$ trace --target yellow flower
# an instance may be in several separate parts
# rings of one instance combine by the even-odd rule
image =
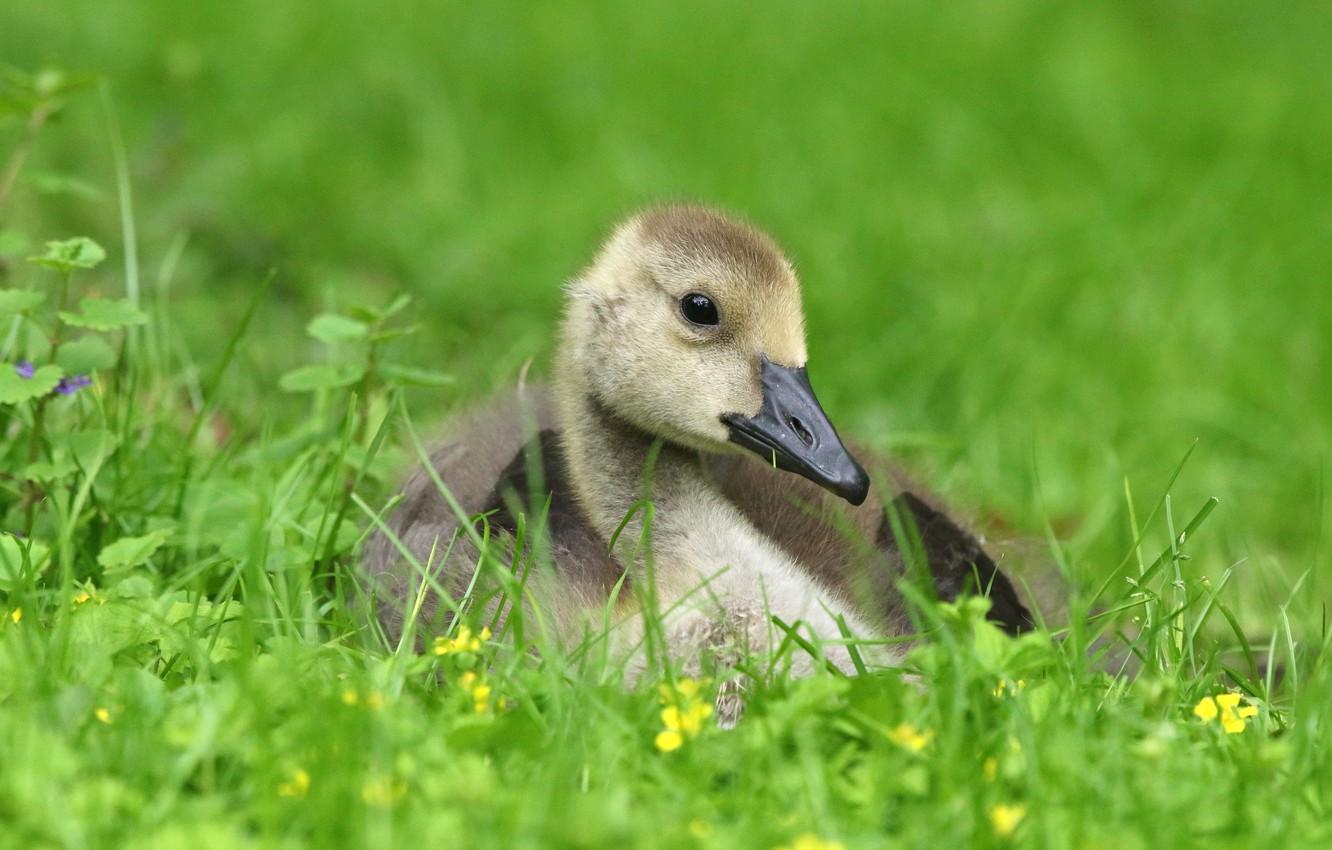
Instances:
[[[1205,722],[1209,722],[1216,719],[1218,715],[1218,706],[1211,696],[1206,696],[1194,707],[1193,714]]]
[[[14,624],[18,624],[22,620],[23,614],[22,607],[13,609],[10,613],[10,618]]]
[[[1025,688],[1025,680],[1019,679],[1011,683],[1001,678],[993,692],[995,697],[1002,697],[1007,691],[1015,695]]]
[[[356,690],[348,688],[342,692],[341,699],[343,703],[349,706],[353,706],[357,704],[359,700],[359,697]]]
[[[988,815],[995,833],[1001,837],[1011,836],[1017,829],[1027,813],[1025,805],[1019,804],[1010,805],[1004,804],[999,804],[990,808]]]
[[[385,698],[382,693],[377,690],[371,690],[366,694],[365,701],[366,707],[373,711],[377,711],[383,708],[385,704]]]
[[[1233,710],[1239,705],[1240,699],[1240,695],[1235,693],[1228,692],[1219,694],[1215,698],[1216,704],[1223,710]]]
[[[1258,715],[1258,709],[1251,705],[1241,705],[1241,695],[1236,693],[1224,693],[1214,696],[1204,696],[1194,708],[1192,713],[1206,723],[1219,719],[1223,730],[1228,734],[1235,734],[1243,732],[1247,725],[1247,720]]]
[[[773,850],[845,850],[844,846],[841,841],[826,840],[812,833],[803,833],[795,838],[789,847],[782,845]]]
[[[474,702],[474,709],[477,714],[484,713],[489,709],[489,698],[492,688],[488,685],[482,684],[477,686],[472,690],[472,695]]]
[[[666,729],[685,733],[691,737],[697,734],[702,729],[702,721],[712,714],[712,707],[698,700],[693,700],[683,711],[677,706],[668,706],[661,711],[661,720]]]
[[[452,638],[442,636],[435,639],[433,646],[434,655],[440,656],[464,652],[478,652],[483,642],[491,639],[491,632],[489,628],[482,628],[479,634],[474,636],[470,628],[465,625],[460,625],[456,635]]]
[[[112,718],[108,709],[104,707],[97,707],[94,712],[94,717],[102,723],[108,725],[112,724]]]
[[[362,799],[366,804],[381,807],[387,807],[391,806],[403,797],[407,790],[405,782],[385,776],[373,776],[362,786]]]
[[[713,707],[701,698],[703,684],[693,679],[681,679],[673,686],[664,683],[659,686],[659,693],[664,706],[659,716],[665,729],[656,736],[655,742],[660,751],[669,752],[679,748],[687,738],[692,738],[701,732],[704,720],[713,714]]]
[[[889,730],[888,737],[893,743],[912,752],[918,752],[924,748],[932,738],[933,734],[932,730],[927,730],[923,733],[919,731],[912,725],[908,723],[902,723]]]
[[[698,681],[688,678],[682,678],[676,684],[676,692],[682,697],[686,699],[691,699],[697,696],[700,689],[700,685]]]
[[[490,686],[480,679],[474,671],[466,671],[459,678],[458,683],[463,692],[472,698],[475,712],[479,714],[487,712],[490,707],[490,697],[492,690]]]
[[[664,704],[671,704],[681,700],[688,701],[698,697],[710,680],[697,680],[690,678],[680,678],[674,684],[663,682],[658,685],[659,700]]]
[[[81,605],[89,601],[93,596],[86,590],[84,590],[74,596],[72,600],[75,605]]]
[[[280,783],[277,787],[277,794],[282,797],[304,798],[309,789],[311,780],[307,771],[301,768],[297,768],[291,772],[290,779]]]

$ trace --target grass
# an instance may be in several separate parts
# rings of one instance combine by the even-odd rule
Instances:
[[[1319,4],[984,4],[742,8],[706,3],[558,6],[415,4],[375,13],[339,0],[315,7],[145,0],[130,15],[75,1],[20,5],[0,11],[0,58],[17,69],[97,74],[45,120],[0,211],[0,289],[44,292],[30,319],[0,319],[0,360],[86,367],[95,384],[72,395],[0,404],[0,532],[0,604],[0,847],[539,846],[789,847],[803,832],[857,847],[1063,847],[1320,846],[1329,839],[1327,462],[1332,436],[1332,314],[1322,307],[1332,261],[1329,20]],[[894,674],[765,681],[736,730],[704,729],[672,753],[658,752],[660,698],[650,683],[628,693],[593,659],[534,658],[503,641],[440,657],[385,644],[365,616],[351,579],[357,546],[414,452],[405,424],[426,435],[443,412],[513,380],[529,357],[545,372],[561,282],[579,269],[612,219],[641,203],[671,196],[704,198],[750,214],[792,251],[805,281],[813,380],[840,427],[904,458],[1001,541],[1018,540],[1063,576],[1049,631],[1012,643],[985,628],[972,607],[918,609],[930,636],[911,657],[930,687],[905,686]],[[1235,735],[1192,714],[1204,696],[1238,690],[1259,712]],[[95,267],[29,264],[47,241],[84,235],[107,249]],[[32,104],[20,104],[0,127],[0,164],[24,146]],[[459,685],[466,670],[486,671],[486,710]],[[80,298],[129,299],[91,325]],[[1012,835],[1002,833],[1001,805],[1024,807]],[[56,321],[66,273],[74,322]]]

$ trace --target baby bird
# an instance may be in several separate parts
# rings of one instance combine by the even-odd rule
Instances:
[[[908,609],[897,588],[908,568],[898,539],[906,528],[941,597],[952,598],[967,589],[992,596],[991,617],[1012,632],[1030,626],[1030,615],[978,541],[925,499],[900,473],[878,462],[879,490],[823,411],[809,380],[800,285],[791,264],[769,236],[710,209],[677,204],[645,211],[618,225],[590,267],[570,283],[550,390],[526,386],[455,424],[446,440],[408,481],[400,504],[368,547],[364,565],[375,581],[382,619],[391,634],[400,634],[407,616],[427,632],[448,628],[461,598],[488,599],[491,617],[506,616],[485,584],[522,586],[524,623],[542,623],[565,648],[575,647],[609,620],[611,648],[632,681],[648,663],[649,621],[656,622],[664,654],[688,667],[729,665],[791,644],[793,628],[806,650],[782,654],[791,674],[807,674],[817,663],[855,671],[845,636],[895,637],[912,631]],[[902,650],[883,643],[859,650],[863,661],[892,665]],[[484,546],[496,563],[491,581],[475,581]]]

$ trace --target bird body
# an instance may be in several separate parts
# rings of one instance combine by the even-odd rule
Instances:
[[[909,562],[892,527],[913,529],[939,595],[950,599],[969,586],[993,597],[992,617],[1014,631],[1031,621],[1012,587],[974,538],[886,464],[874,463],[879,492],[820,407],[808,379],[799,285],[789,262],[768,236],[711,210],[679,205],[642,212],[618,227],[590,268],[571,283],[551,388],[522,387],[456,422],[426,468],[412,475],[385,533],[373,539],[365,556],[389,631],[400,632],[416,598],[423,599],[416,625],[447,628],[454,603],[471,588],[482,553],[475,518],[481,515],[502,563],[516,564],[519,535],[541,563],[521,575],[523,609],[567,647],[581,642],[598,622],[612,624],[612,651],[624,660],[627,679],[636,678],[646,663],[647,622],[657,621],[666,656],[688,666],[708,661],[725,667],[789,644],[787,626],[821,647],[821,659],[802,651],[782,660],[797,675],[825,662],[850,673],[860,660],[891,665],[901,650],[886,642],[865,646],[854,660],[843,637],[896,637],[911,631],[908,609],[897,588]]]

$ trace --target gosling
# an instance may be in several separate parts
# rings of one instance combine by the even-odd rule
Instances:
[[[850,674],[862,663],[893,665],[903,645],[880,641],[852,654],[847,637],[898,638],[913,630],[908,606],[897,588],[908,571],[899,538],[904,528],[927,564],[936,594],[948,600],[970,590],[991,596],[991,618],[1013,633],[1031,626],[1031,615],[980,543],[895,469],[876,460],[882,486],[872,494],[869,474],[840,438],[809,383],[800,285],[790,262],[769,236],[710,209],[677,204],[648,210],[618,225],[589,268],[570,283],[550,390],[524,385],[455,423],[445,441],[407,481],[399,504],[366,550],[365,568],[374,581],[382,621],[391,636],[400,636],[407,623],[426,636],[449,629],[465,596],[483,605],[487,623],[514,616],[493,585],[521,595],[524,627],[537,623],[567,649],[579,647],[610,622],[609,645],[632,682],[647,666],[645,613],[652,609],[668,658],[693,671],[704,665],[722,670],[786,646],[779,659],[794,676],[828,664]],[[734,679],[729,706],[718,704],[733,720],[740,704]],[[489,556],[498,567],[479,570]]]

